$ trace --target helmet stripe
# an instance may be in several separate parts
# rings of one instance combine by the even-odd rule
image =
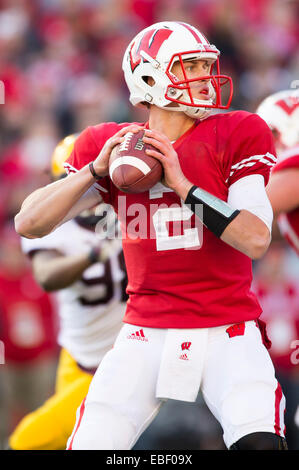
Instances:
[[[203,42],[206,42],[207,44],[211,44],[210,43],[206,36],[201,32],[199,32],[200,36],[203,38]]]
[[[194,29],[189,25],[187,23],[179,22],[179,24],[185,27],[191,33],[198,43],[205,43],[205,41],[208,45],[209,43],[205,37],[205,36],[200,33],[195,29]],[[198,35],[200,34],[200,36]]]

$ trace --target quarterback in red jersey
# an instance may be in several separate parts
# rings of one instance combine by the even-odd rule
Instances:
[[[282,234],[299,256],[299,187],[298,183],[299,179],[299,90],[292,90],[285,90],[274,94],[266,98],[258,107],[257,112],[267,123],[273,132],[278,156],[278,162],[273,169],[270,181],[267,188],[267,192],[272,205],[274,214],[277,219],[278,225]]]
[[[268,248],[271,239],[272,209],[265,190],[271,168],[276,160],[272,134],[265,122],[257,116],[243,111],[209,115],[212,109],[228,109],[232,94],[231,78],[220,73],[219,52],[194,26],[177,22],[161,22],[142,30],[130,43],[124,55],[123,67],[132,105],[147,106],[149,113],[148,123],[105,123],[85,129],[77,140],[72,154],[66,165],[70,175],[63,181],[41,188],[27,198],[15,220],[16,230],[22,235],[29,238],[44,236],[65,221],[102,200],[113,205],[121,223],[124,252],[128,275],[128,302],[123,327],[112,350],[105,356],[77,413],[77,422],[68,443],[68,449],[131,449],[140,435],[152,421],[166,398],[194,402],[200,388],[208,406],[223,428],[225,445],[231,449],[285,449],[283,413],[285,400],[268,353],[258,319],[261,309],[251,289],[251,259],[260,258]],[[144,141],[155,148],[146,152],[161,161],[164,171],[163,180],[148,191],[138,194],[124,194],[116,188],[109,177],[109,158],[112,148],[123,141],[125,133],[145,129]],[[228,102],[223,104],[222,87],[228,86]]]

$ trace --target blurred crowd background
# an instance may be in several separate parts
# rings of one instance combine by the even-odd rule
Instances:
[[[19,240],[13,229],[13,218],[25,197],[35,189],[50,182],[49,165],[53,150],[60,139],[67,135],[103,121],[145,120],[143,112],[130,106],[121,68],[122,56],[127,45],[137,32],[152,23],[164,20],[178,20],[190,23],[199,28],[221,51],[221,68],[224,73],[233,76],[234,96],[231,109],[243,109],[254,112],[262,99],[273,92],[290,88],[293,81],[299,78],[299,2],[295,0],[21,0],[0,0],[0,78],[5,88],[5,102],[0,105],[0,339],[5,344],[5,364],[0,364],[0,447],[22,416],[42,403],[53,391],[58,348],[56,341],[58,324],[54,297],[44,293],[33,279],[29,262],[21,252]],[[288,440],[291,448],[299,449],[298,426],[293,423],[298,400],[299,375],[295,339],[299,340],[299,260],[278,236],[264,258],[254,265],[254,285],[264,309],[263,317],[267,320],[272,346],[271,353],[289,405],[286,415]],[[157,419],[136,445],[136,449],[224,449],[220,428],[199,396],[196,405],[171,402],[163,408]]]

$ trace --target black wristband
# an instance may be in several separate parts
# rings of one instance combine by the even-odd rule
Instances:
[[[89,169],[91,173],[94,178],[94,179],[98,180],[102,179],[102,177],[96,174],[95,169],[94,171],[93,161],[89,163]]]
[[[232,208],[225,202],[215,196],[200,188],[193,186],[189,191],[185,203],[199,218],[204,225],[219,238],[225,229],[240,212],[240,211]],[[202,208],[202,210],[198,210]]]
[[[99,248],[93,247],[88,254],[88,258],[91,264],[93,264],[97,262],[99,262]]]

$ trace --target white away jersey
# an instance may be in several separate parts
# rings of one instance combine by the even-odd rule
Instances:
[[[67,350],[79,364],[87,368],[93,368],[97,367],[105,353],[112,348],[116,337],[122,325],[122,320],[126,305],[125,299],[126,275],[122,251],[120,242],[119,250],[113,254],[105,264],[97,263],[92,265],[84,271],[81,280],[77,281],[71,286],[55,292],[58,304],[60,323],[60,330],[58,338],[59,344]],[[57,250],[65,255],[77,255],[89,252],[92,246],[100,244],[101,241],[95,232],[82,227],[74,220],[70,220],[45,237],[36,239],[28,239],[22,238],[22,247],[24,252],[29,255],[38,250]]]

